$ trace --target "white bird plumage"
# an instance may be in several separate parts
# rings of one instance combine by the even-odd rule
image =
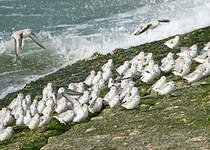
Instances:
[[[169,40],[164,43],[164,45],[168,46],[171,50],[172,49],[179,45],[180,43],[180,37],[179,36],[175,36],[175,38]]]
[[[101,110],[103,103],[103,99],[100,97],[99,97],[95,100],[93,100],[89,102],[90,104],[88,107],[89,112],[93,113],[98,112]]]
[[[72,121],[75,115],[73,111],[74,110],[68,110],[56,116],[52,116],[55,118],[61,123],[65,124]]]
[[[176,87],[174,81],[170,81],[166,83],[157,89],[157,92],[161,95],[165,95],[173,93]]]
[[[95,74],[95,70],[92,70],[89,76],[85,79],[84,83],[90,86],[92,83],[93,78],[94,79],[96,72]]]
[[[22,40],[25,38],[30,37],[35,43],[41,47],[41,48],[46,49],[40,42],[33,32],[29,29],[23,29],[25,30],[20,30],[13,33],[11,37],[13,37],[15,41],[15,51],[17,58],[22,47]]]
[[[140,97],[141,96],[137,95],[136,96],[129,99],[124,103],[121,105],[123,107],[127,109],[133,109],[137,107],[139,105],[140,101]]]
[[[162,76],[156,83],[152,85],[152,89],[155,91],[157,91],[157,89],[158,89],[164,85],[167,81],[166,77],[164,76]]]
[[[0,141],[3,141],[10,138],[11,137],[13,132],[13,128],[12,127],[8,127],[5,129],[0,130]]]

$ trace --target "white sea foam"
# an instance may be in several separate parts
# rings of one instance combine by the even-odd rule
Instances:
[[[9,84],[8,86],[0,87],[0,98],[2,98],[9,93],[16,91],[24,87],[25,84],[56,71],[70,63],[74,63],[78,60],[91,56],[95,51],[103,54],[110,53],[117,48],[126,48],[166,38],[173,35],[186,33],[210,25],[210,4],[209,0],[194,0],[172,1],[164,0],[159,3],[152,3],[152,1],[143,7],[141,8],[132,10],[124,13],[120,13],[103,18],[97,18],[78,24],[66,24],[66,23],[55,25],[50,24],[38,33],[36,33],[44,46],[47,47],[47,51],[40,48],[30,40],[26,40],[20,54],[19,64],[13,65],[12,64],[16,63],[16,57],[14,51],[14,41],[11,39],[3,41],[1,35],[0,42],[0,57],[7,56],[12,57],[12,60],[8,60],[9,66],[5,66],[14,71],[19,79],[19,82],[15,80],[13,81],[13,85]],[[157,28],[139,36],[134,36],[133,32],[146,23],[152,20],[156,20],[157,19],[170,19],[171,23],[164,24]],[[0,83],[1,81],[1,77],[8,74],[0,71]],[[13,13],[9,16],[16,16],[23,15]]]

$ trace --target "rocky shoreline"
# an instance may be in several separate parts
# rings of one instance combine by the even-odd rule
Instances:
[[[210,76],[206,77],[196,82],[191,86],[182,78],[176,77],[169,73],[166,73],[167,78],[175,81],[177,88],[173,97],[152,95],[147,92],[151,85],[139,82],[135,85],[139,88],[141,98],[144,97],[140,102],[140,106],[133,110],[127,110],[121,107],[114,109],[107,107],[100,112],[92,115],[84,122],[78,124],[62,125],[54,119],[45,127],[30,131],[26,126],[14,127],[14,135],[9,139],[0,143],[0,149],[89,149],[188,149],[192,148],[197,149],[210,149]],[[57,89],[62,86],[66,88],[69,83],[83,81],[94,68],[97,72],[103,64],[107,62],[108,59],[112,58],[116,68],[126,60],[130,60],[141,51],[144,51],[145,53],[152,52],[156,63],[157,63],[170,52],[177,53],[179,48],[171,50],[162,44],[168,39],[163,40],[145,44],[127,49],[117,49],[111,54],[103,55],[95,54],[88,59],[81,60],[58,71],[45,77],[26,85],[24,89],[10,94],[0,101],[0,108],[7,106],[14,97],[21,91],[24,95],[30,94],[34,98],[41,99],[42,88],[49,82],[52,82],[53,86]],[[200,50],[206,42],[210,42],[210,27],[206,27],[181,36],[181,46],[190,46],[196,43]],[[199,64],[193,62],[191,71]],[[138,81],[140,77],[136,76],[133,80]],[[102,94],[107,93],[106,89]]]

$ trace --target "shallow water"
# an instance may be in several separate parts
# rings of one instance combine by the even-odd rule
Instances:
[[[126,48],[153,41],[162,39],[173,35],[185,33],[203,27],[210,25],[210,4],[209,0],[143,0],[114,0],[91,0],[87,1],[83,0],[73,0],[65,1],[47,0],[25,1],[17,0],[15,3],[11,0],[0,0],[0,99],[9,93],[17,90],[23,88],[25,84],[44,76],[80,59],[91,56],[95,52],[99,52],[104,54],[112,52],[115,48]],[[42,43],[48,49],[44,50],[35,44],[29,39],[25,39],[23,45],[19,58],[17,59],[14,52],[14,41],[10,37],[13,32],[25,28],[31,28],[34,33],[38,36]],[[141,26],[150,21],[157,19],[171,19],[170,23],[161,26],[140,36],[134,36],[133,33]]]

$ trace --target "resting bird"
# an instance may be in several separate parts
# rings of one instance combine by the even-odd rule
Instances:
[[[179,45],[180,43],[180,37],[179,36],[175,36],[175,38],[169,40],[164,43],[164,45],[168,46],[171,50],[172,49]]]
[[[160,25],[161,22],[167,23],[171,21],[167,19],[162,19],[164,20],[159,20],[153,21],[147,24],[139,30],[133,34],[135,35],[139,35],[150,29],[153,29]]]
[[[13,33],[11,37],[13,37],[15,41],[15,51],[17,58],[18,56],[18,55],[22,47],[22,42],[23,38],[25,38],[29,37],[37,44],[41,47],[41,48],[46,49],[43,45],[42,46],[40,42],[33,32],[29,29],[23,29],[25,30],[20,30]]]

